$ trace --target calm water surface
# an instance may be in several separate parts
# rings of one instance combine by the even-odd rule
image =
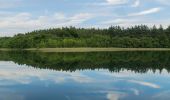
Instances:
[[[28,52],[23,52],[0,52],[0,100],[170,100],[170,73],[169,75],[170,67],[170,52],[112,52],[90,53],[50,53]]]

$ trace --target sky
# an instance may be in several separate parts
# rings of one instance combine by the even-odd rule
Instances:
[[[170,23],[170,12],[169,14],[170,6],[170,0],[0,0],[0,36],[13,36],[14,34],[27,32],[35,30],[42,29],[61,27],[71,26],[89,28],[107,28],[112,25],[119,25],[123,27],[128,27],[136,25],[145,24],[149,26],[155,25],[159,26],[161,23],[166,28]]]

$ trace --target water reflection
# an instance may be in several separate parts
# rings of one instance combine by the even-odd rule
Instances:
[[[0,60],[3,61],[12,61],[20,65],[24,65],[25,64],[32,67],[46,69],[50,69],[58,71],[72,71],[88,69],[92,70],[97,69],[107,69],[112,72],[118,72],[122,70],[130,70],[139,73],[143,73],[147,72],[151,69],[154,73],[158,69],[161,73],[163,69],[166,69],[169,73],[170,69],[170,52],[116,52],[88,53],[52,53],[32,52],[24,52],[18,51],[20,52],[0,52]]]
[[[169,100],[170,87],[169,86],[170,82],[169,69],[168,67],[170,63],[169,61],[170,53],[168,52],[116,52],[94,53],[51,53],[29,52],[0,52],[0,100],[50,100],[81,100],[137,100],[158,100],[162,99],[165,100]]]

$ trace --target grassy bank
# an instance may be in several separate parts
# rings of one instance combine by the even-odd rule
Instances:
[[[28,49],[22,49],[20,50],[32,51],[48,52],[110,52],[114,51],[112,52],[117,51],[170,51],[170,48],[30,48]],[[1,48],[0,51],[11,51],[18,50],[20,49],[9,49]]]

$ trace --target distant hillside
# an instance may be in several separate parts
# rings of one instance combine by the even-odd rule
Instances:
[[[110,28],[106,29],[93,29],[95,28],[88,29],[71,27],[67,28],[59,28],[43,30],[39,30],[23,34],[19,34],[14,36],[15,37],[1,37],[0,40],[0,48],[21,48],[19,49],[26,48],[42,48],[71,47],[108,47],[137,48],[170,48],[170,26],[164,30],[161,25],[158,29],[155,25],[151,28],[145,25],[139,25],[141,26],[136,26],[128,28],[122,28],[119,26],[111,26]]]

